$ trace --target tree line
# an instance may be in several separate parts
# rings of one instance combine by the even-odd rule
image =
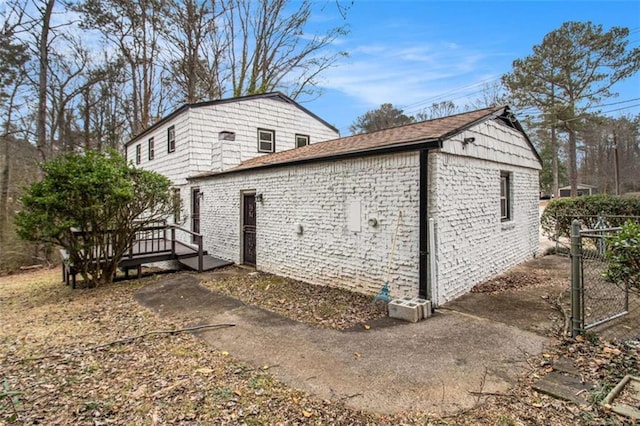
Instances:
[[[352,133],[367,132],[479,108],[502,104],[512,104],[516,111],[530,111],[522,120],[543,159],[540,186],[541,192],[558,197],[560,186],[570,184],[572,195],[577,195],[578,183],[595,185],[601,193],[617,194],[640,191],[640,116],[612,118],[597,112],[601,105],[616,98],[613,88],[619,82],[637,73],[640,68],[640,48],[629,48],[629,28],[613,27],[606,31],[599,25],[588,22],[566,22],[559,28],[547,34],[540,44],[533,46],[531,55],[513,61],[512,71],[503,75],[499,87],[486,87],[482,98],[460,107],[449,101],[436,103],[412,116],[390,104],[385,104],[358,117],[350,127]]]
[[[332,43],[347,32],[346,15],[351,3],[340,0],[313,1],[309,0],[83,0],[8,0],[0,4],[2,36],[0,40],[0,186],[0,258],[4,259],[17,243],[11,224],[21,187],[43,174],[36,165],[65,153],[92,150],[120,149],[122,143],[149,126],[181,104],[280,90],[294,99],[318,97],[321,73],[347,54]],[[338,14],[337,25],[328,27],[312,22],[310,17],[318,12]],[[42,253],[18,250],[25,257],[42,257]]]

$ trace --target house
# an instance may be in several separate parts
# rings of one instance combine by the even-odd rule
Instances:
[[[594,195],[598,193],[597,187],[589,185],[583,184],[577,184],[577,196],[590,195]],[[559,189],[559,197],[571,197],[571,186],[565,186],[560,188]]]
[[[191,104],[185,104],[133,138],[125,144],[126,158],[138,167],[163,174],[171,180],[176,196],[183,200],[183,205],[187,206],[187,200],[198,203],[202,196],[185,193],[188,176],[205,171],[222,172],[238,165],[242,162],[255,157],[286,150],[338,137],[339,133],[337,129],[308,110],[281,93],[276,92]],[[191,230],[199,233],[199,222],[196,215],[190,214]],[[181,223],[185,218],[176,212],[175,222]],[[192,204],[188,210],[195,210]]]
[[[542,161],[508,106],[498,106],[370,133],[335,139],[248,159],[233,167],[216,167],[204,173],[193,173],[187,180],[192,196],[203,198],[201,203],[190,203],[198,210],[187,213],[200,217],[205,249],[223,259],[254,266],[260,270],[322,285],[338,286],[369,294],[376,294],[387,279],[387,271],[390,266],[389,286],[392,297],[419,296],[430,299],[436,306],[463,294],[479,283],[533,257],[538,247],[538,175]],[[258,125],[272,129],[267,121]]]

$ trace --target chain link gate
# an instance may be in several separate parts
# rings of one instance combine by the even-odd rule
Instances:
[[[632,314],[629,319],[625,318],[621,330],[616,331],[614,337],[627,337],[638,338],[640,331],[638,327],[638,317],[640,317],[640,298],[624,284],[610,282],[605,279],[603,274],[607,267],[606,252],[606,238],[620,231],[620,227],[607,227],[604,221],[595,229],[581,230],[581,222],[575,219],[572,224],[570,256],[571,260],[571,325],[573,337],[582,334],[586,331]]]

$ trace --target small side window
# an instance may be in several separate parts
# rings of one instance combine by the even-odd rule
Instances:
[[[148,160],[153,160],[155,156],[154,142],[154,138],[153,137],[148,140]]]
[[[502,171],[500,174],[500,207],[501,221],[507,221],[511,220],[511,177],[509,172]]]
[[[275,152],[275,131],[271,130],[262,129],[258,129],[258,152]]]
[[[141,145],[139,144],[137,144],[135,148],[135,162],[136,164],[140,164],[141,162]]]
[[[305,135],[297,134],[295,136],[296,143],[296,147],[300,147],[305,146],[309,144],[309,135]]]
[[[168,128],[167,133],[167,142],[168,152],[171,153],[175,151],[175,126],[172,126]]]

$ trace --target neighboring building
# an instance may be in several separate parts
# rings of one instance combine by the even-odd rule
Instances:
[[[193,197],[184,190],[188,176],[205,171],[221,172],[255,157],[286,150],[338,137],[339,133],[335,128],[286,96],[278,92],[184,105],[135,137],[125,145],[127,159],[133,162],[137,167],[158,172],[166,176],[172,181],[177,195],[183,199],[183,205],[188,206],[186,201]],[[192,218],[191,226],[197,233],[197,218]],[[177,217],[178,221],[185,218]],[[197,196],[195,202],[200,202]]]
[[[598,194],[597,186],[593,186],[584,184],[577,184],[577,196],[589,195],[593,195]],[[560,188],[559,189],[559,197],[571,197],[571,186],[565,186]]]
[[[233,157],[233,162],[225,163],[216,153],[210,172],[193,174],[188,180],[193,200],[189,214],[200,219],[205,248],[212,254],[223,259],[255,266],[260,270],[298,279],[316,284],[342,287],[369,294],[378,293],[387,277],[387,264],[392,265],[389,283],[392,297],[421,295],[438,305],[463,294],[479,283],[533,257],[538,247],[538,177],[541,161],[530,141],[508,107],[500,106],[361,135],[337,139],[250,159],[256,152],[255,127],[274,129],[268,121],[253,124],[253,152]],[[318,119],[318,132],[332,130]],[[170,123],[166,121],[156,129],[162,134]],[[286,139],[292,139],[298,130],[292,127]],[[129,146],[155,134],[147,133]],[[239,159],[244,161],[235,167],[226,167]],[[199,165],[190,172],[200,172],[205,165]],[[391,246],[397,226],[396,247]],[[183,177],[187,164],[179,164]],[[232,127],[215,127],[214,133]]]

